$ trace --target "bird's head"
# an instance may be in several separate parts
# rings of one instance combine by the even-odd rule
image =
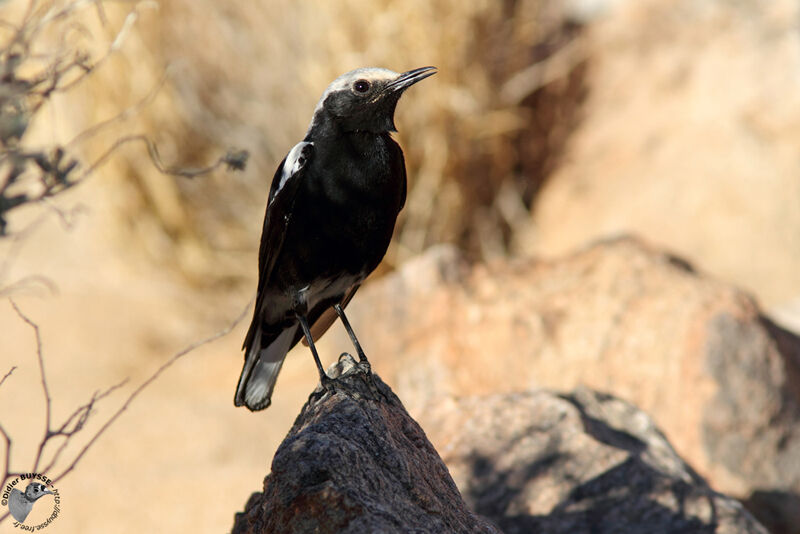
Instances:
[[[32,502],[37,500],[41,497],[47,494],[54,494],[45,485],[37,482],[32,482],[27,486],[25,491],[25,495],[28,500]]]
[[[436,73],[436,67],[422,67],[402,73],[398,73],[382,68],[361,68],[345,73],[332,82],[324,92],[317,106],[310,130],[330,120],[334,121],[340,130],[348,132],[361,131],[380,133],[395,131],[394,118],[395,107],[402,93],[410,86]]]

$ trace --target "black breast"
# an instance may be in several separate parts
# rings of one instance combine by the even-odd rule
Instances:
[[[279,264],[292,263],[294,273],[307,282],[347,274],[369,273],[379,264],[389,245],[398,213],[405,200],[406,178],[402,153],[398,145],[386,134],[379,135],[357,132],[338,137],[330,142],[314,141],[315,153],[303,177],[296,199]]]

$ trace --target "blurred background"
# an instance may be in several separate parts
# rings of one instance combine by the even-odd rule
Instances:
[[[0,391],[2,424],[14,438],[12,468],[27,470],[40,438],[44,401],[41,397],[34,332],[13,312],[8,296],[40,327],[55,419],[64,418],[96,391],[130,377],[127,386],[99,407],[86,432],[95,431],[130,391],[176,351],[229,325],[254,294],[258,245],[266,195],[276,165],[305,132],[319,95],[338,74],[362,66],[381,66],[397,71],[435,64],[440,73],[406,93],[397,109],[397,138],[406,153],[410,192],[387,257],[375,276],[383,276],[435,244],[452,243],[474,264],[530,257],[557,257],[605,237],[633,233],[688,260],[708,274],[746,289],[783,325],[800,331],[800,1],[655,0],[337,1],[168,0],[132,2],[5,1],[0,3],[5,72],[15,60],[9,45],[25,20],[45,20],[29,38],[18,76],[39,72],[57,53],[84,54],[94,66],[80,82],[41,98],[41,108],[25,102],[27,129],[18,143],[37,150],[60,145],[86,169],[125,135],[146,134],[166,164],[193,168],[209,165],[231,148],[248,150],[251,156],[245,172],[218,171],[191,179],[160,174],[142,144],[122,145],[81,184],[49,200],[10,212],[6,237],[0,237],[0,288],[13,287],[0,303],[0,374],[18,366]],[[270,410],[256,414],[233,408],[232,396],[242,362],[243,322],[230,335],[185,357],[139,397],[60,485],[63,509],[52,532],[223,531],[261,482],[271,457],[317,380],[312,360],[301,347],[286,360]],[[0,112],[20,111],[4,92]],[[66,451],[73,454],[83,445],[75,438]]]

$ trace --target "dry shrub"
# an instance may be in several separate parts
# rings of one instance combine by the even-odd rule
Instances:
[[[178,181],[154,172],[133,148],[105,170],[117,182],[124,243],[142,242],[154,256],[179,267],[195,281],[234,281],[252,278],[265,197],[274,169],[288,149],[303,135],[318,97],[332,79],[351,68],[375,64],[399,71],[426,65],[437,65],[440,74],[409,91],[398,108],[398,138],[406,153],[410,182],[409,197],[385,265],[390,267],[436,242],[456,242],[474,259],[512,253],[517,239],[530,239],[528,212],[539,185],[554,166],[562,146],[577,117],[584,69],[578,26],[566,20],[559,3],[536,0],[503,1],[403,0],[318,2],[229,0],[162,0],[156,10],[140,9],[141,15],[123,51],[93,81],[98,83],[86,89],[76,121],[97,122],[159,90],[127,125],[153,136],[166,161],[200,165],[231,144],[252,152],[251,171],[237,178],[223,175],[196,182]],[[110,18],[123,17],[129,7],[108,8]]]
[[[17,2],[7,7],[0,18],[0,240],[21,231],[9,229],[9,217],[21,207],[44,203],[77,184],[81,179],[78,160],[73,158],[68,147],[57,145],[49,146],[30,135],[34,123],[39,122],[52,99],[84,81],[105,56],[93,59],[91,38],[86,28],[76,20],[80,11],[87,8],[87,3],[74,0],[39,1]],[[3,281],[4,268],[0,268],[0,287]]]

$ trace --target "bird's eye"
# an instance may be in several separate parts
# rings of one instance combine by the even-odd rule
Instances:
[[[360,93],[364,93],[368,91],[370,87],[370,83],[368,81],[364,80],[359,80],[355,82],[353,86],[355,90],[356,91]]]

